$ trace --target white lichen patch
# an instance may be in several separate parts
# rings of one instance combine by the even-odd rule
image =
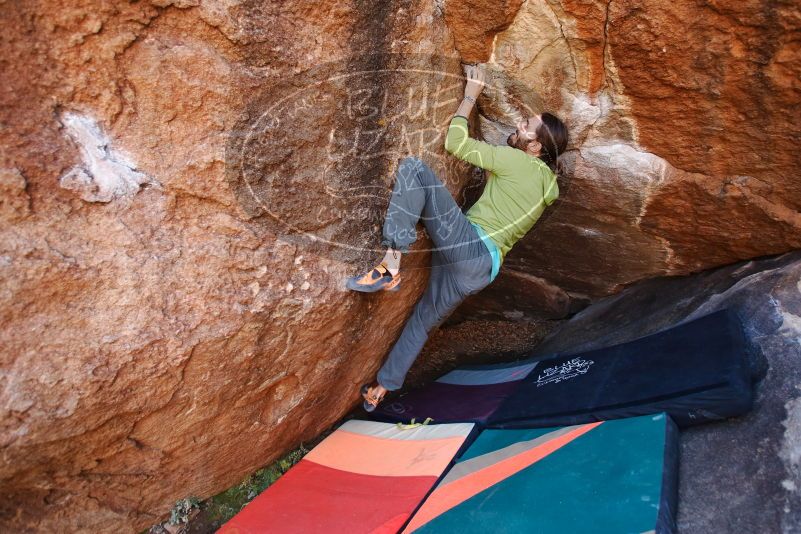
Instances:
[[[654,154],[639,150],[629,144],[615,143],[590,147],[582,147],[580,151],[583,158],[591,163],[605,168],[624,169],[627,176],[643,178],[647,181],[660,180],[664,177],[667,165],[665,160]]]
[[[256,281],[255,281],[248,285],[248,289],[250,290],[251,294],[252,297],[256,297],[258,294],[261,288],[260,289],[260,284]]]
[[[128,156],[119,150],[112,149],[110,141],[93,119],[73,113],[67,113],[62,116],[62,122],[69,137],[78,145],[81,154],[82,164],[74,167],[59,179],[59,185],[63,188],[77,192],[83,200],[90,202],[109,202],[117,198],[135,195],[143,184],[152,183],[158,184],[155,180],[143,173],[136,170],[136,166]]]
[[[798,342],[801,338],[801,317],[783,310],[782,316],[783,320],[782,325],[779,330],[779,332],[792,335]]]
[[[608,88],[604,88],[592,95],[582,91],[576,93],[562,87],[561,93],[563,101],[562,107],[559,111],[559,116],[564,118],[568,126],[572,142],[583,147],[608,144],[610,140],[605,132],[610,123],[620,122],[617,113],[621,110],[615,100],[618,96],[613,96]],[[631,140],[625,142],[638,148]]]
[[[600,93],[596,99],[592,99],[586,92],[573,93],[563,88],[561,92],[564,102],[562,113],[563,117],[570,122],[570,128],[572,136],[581,139],[586,138],[588,133],[587,131],[600,119],[607,116],[613,105],[611,98],[604,92]]]
[[[785,429],[783,442],[779,455],[783,462],[787,471],[788,477],[782,483],[782,487],[787,491],[797,492],[799,484],[801,481],[801,398],[797,398],[786,402],[785,407],[788,416],[783,422]]]

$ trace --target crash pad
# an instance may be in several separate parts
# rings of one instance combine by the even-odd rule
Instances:
[[[743,414],[750,410],[753,400],[749,347],[739,320],[734,312],[722,310],[657,333],[618,345],[577,354],[558,356],[540,361],[536,369],[517,385],[514,391],[488,419],[487,426],[497,428],[529,428],[583,423],[665,412],[681,427]]]
[[[470,434],[474,424],[426,425],[407,429],[388,423],[351,420],[342,425],[222,527],[219,532],[231,534],[294,533],[322,532],[352,534],[374,532],[397,532],[447,468]]]
[[[522,362],[476,366],[465,366],[448,373],[425,387],[407,392],[395,399],[381,403],[372,416],[376,420],[386,421],[409,422],[412,418],[420,422],[430,417],[436,423],[468,422],[485,423],[505,399],[510,396],[525,377],[529,375],[538,364],[534,360]]]
[[[511,533],[532,532],[550,534],[674,532],[677,495],[678,433],[674,424],[664,413],[649,416],[553,428],[516,430],[492,429],[484,430],[436,487],[402,532],[429,533]]]

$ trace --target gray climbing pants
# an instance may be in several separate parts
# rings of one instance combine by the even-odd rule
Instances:
[[[409,157],[403,160],[397,169],[393,191],[383,226],[382,245],[405,252],[416,239],[416,223],[421,220],[433,243],[430,277],[425,292],[415,306],[392,350],[377,376],[378,383],[390,391],[400,388],[410,367],[422,349],[432,329],[439,327],[467,296],[478,292],[490,283],[492,260],[488,249],[449,191],[430,168],[421,159]]]

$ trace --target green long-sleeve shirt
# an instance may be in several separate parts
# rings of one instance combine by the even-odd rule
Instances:
[[[467,118],[457,115],[451,120],[445,142],[446,150],[457,157],[489,172],[484,190],[480,198],[465,214],[469,220],[481,226],[501,251],[501,262],[512,246],[530,230],[543,213],[546,206],[550,205],[560,196],[555,174],[542,160],[510,146],[495,146],[469,137]]]

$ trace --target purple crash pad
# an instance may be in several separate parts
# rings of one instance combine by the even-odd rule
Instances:
[[[407,422],[415,418],[419,423],[430,417],[435,423],[466,422],[484,423],[509,396],[514,393],[522,381],[537,366],[537,362],[527,361],[486,366],[476,366],[459,368],[445,375],[426,387],[408,392],[393,400],[381,404],[371,416],[376,420],[392,422]]]

